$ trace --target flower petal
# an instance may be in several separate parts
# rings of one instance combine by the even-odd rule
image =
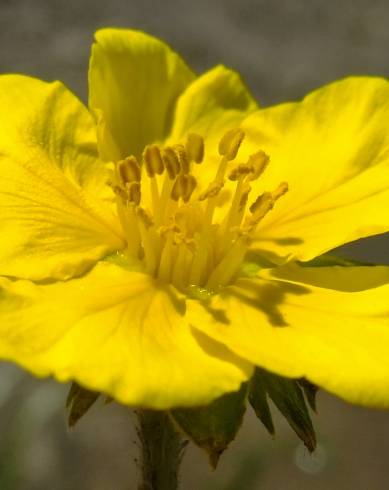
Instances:
[[[83,272],[101,257],[123,245],[116,219],[111,213],[108,204],[102,201],[106,196],[106,172],[102,163],[97,159],[93,122],[85,108],[64,86],[57,82],[50,84],[31,78],[15,75],[5,75],[0,78],[0,164],[0,274],[24,278],[39,279],[52,278],[65,279]]]
[[[139,156],[146,144],[165,138],[171,128],[174,103],[178,96],[193,79],[194,75],[178,55],[160,40],[138,31],[119,29],[102,29],[95,34],[96,42],[93,46],[89,70],[90,108],[95,111],[102,127],[99,144],[102,158],[116,160],[132,154]]]
[[[258,228],[256,247],[267,251],[271,258],[308,260],[344,243],[389,230],[389,134],[386,127],[389,116],[389,81],[377,78],[360,77],[342,80],[324,87],[307,96],[302,102],[285,104],[257,112],[242,124],[249,142],[247,152],[259,147],[268,152],[271,158],[270,166],[258,183],[258,193],[261,189],[272,190],[282,181],[288,182],[290,190],[279,202]]]
[[[60,381],[74,380],[90,389],[107,393],[122,403],[162,409],[170,407],[206,404],[223,393],[236,390],[252,373],[251,365],[230,352],[227,348],[197,331],[192,331],[185,319],[185,300],[174,289],[157,284],[150,276],[128,271],[108,262],[100,262],[92,271],[80,278],[65,282],[39,286],[27,281],[10,281],[4,278],[0,282],[0,357],[15,361],[38,376],[54,375]]]
[[[202,165],[195,165],[191,170],[198,184],[195,193],[204,191],[215,177],[220,161],[220,156],[218,152],[218,145],[220,140],[228,130],[238,127],[249,114],[258,108],[257,104],[240,78],[239,74],[223,66],[216,66],[199,77],[187,88],[179,98],[176,105],[173,128],[167,143],[173,145],[180,141],[184,144],[188,133],[197,133],[205,139],[205,158]]]
[[[199,77],[191,84],[187,88],[179,98],[176,107],[171,139],[175,141],[185,136],[189,132],[197,132],[208,140],[214,136],[219,139],[227,130],[235,128],[251,112],[258,108],[257,104],[242,81],[238,73],[221,65],[213,68]]]
[[[206,304],[194,301],[188,302],[188,317],[194,326],[215,339],[223,343],[237,354],[260,366],[281,375],[297,378],[304,377],[316,384],[349,401],[369,406],[389,407],[389,359],[388,355],[389,335],[389,267],[336,267],[304,268],[293,266],[263,272],[262,277],[241,279]]]

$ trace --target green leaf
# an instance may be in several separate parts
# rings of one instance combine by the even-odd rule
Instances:
[[[68,413],[68,425],[70,428],[74,426],[80,420],[96,401],[100,394],[83,388],[76,383],[72,383],[66,402],[66,406]]]
[[[267,404],[266,395],[271,399],[279,410],[287,420],[289,424],[303,442],[310,452],[316,448],[316,437],[307,406],[304,397],[303,392],[299,385],[299,381],[282,377],[271,373],[263,369],[257,368],[250,384],[250,389],[249,400],[259,418],[271,434],[274,434],[274,428],[270,413]]]
[[[179,426],[195,444],[207,452],[211,466],[215,469],[221,455],[227,448],[229,444],[235,437],[241,425],[246,408],[246,404],[247,384],[243,384],[239,391],[224,395],[205,407],[200,407],[184,409],[176,409],[171,411],[172,416]]]

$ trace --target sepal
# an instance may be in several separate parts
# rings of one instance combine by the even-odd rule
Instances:
[[[250,382],[249,395],[249,401],[258,417],[273,436],[275,431],[270,410],[267,401],[267,396],[271,399],[300,439],[301,439],[311,453],[316,447],[316,438],[315,433],[308,409],[304,397],[303,391],[300,386],[300,381],[286,378],[273,374],[263,369],[257,368]]]
[[[171,411],[172,417],[187,436],[198,446],[207,452],[211,466],[216,469],[220,456],[234,439],[242,423],[246,407],[247,383],[243,383],[239,391],[224,395],[205,407],[177,409]]]
[[[88,390],[78,385],[77,383],[73,382],[70,389],[66,402],[66,406],[68,414],[67,419],[68,427],[71,428],[75,426],[75,425],[86,413],[97,400],[100,394],[96,392]]]

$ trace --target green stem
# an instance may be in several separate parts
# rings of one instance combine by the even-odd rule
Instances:
[[[144,410],[137,410],[138,422],[137,430],[141,446],[141,460],[142,482],[139,487],[139,490],[177,490],[179,482],[179,469],[186,443],[176,429],[167,413],[162,411]]]

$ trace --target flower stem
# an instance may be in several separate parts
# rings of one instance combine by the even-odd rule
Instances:
[[[142,481],[138,490],[177,490],[179,482],[179,468],[181,463],[186,442],[182,437],[174,426],[168,414],[162,411],[146,410],[137,410],[138,424],[137,431],[141,446],[141,461]]]

